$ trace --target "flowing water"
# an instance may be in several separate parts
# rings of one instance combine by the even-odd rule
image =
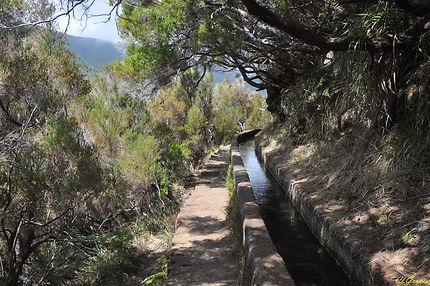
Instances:
[[[273,242],[284,261],[291,276],[297,286],[336,286],[353,285],[343,271],[336,262],[322,246],[310,230],[300,214],[294,207],[282,188],[270,174],[266,174],[255,152],[255,144],[253,139],[244,143],[240,144],[239,148],[241,156],[253,187],[255,197],[260,207],[262,216]]]

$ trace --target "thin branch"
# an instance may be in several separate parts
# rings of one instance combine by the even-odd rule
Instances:
[[[195,85],[194,88],[197,88],[198,87],[200,83],[203,79],[205,77],[207,70],[206,66],[204,66],[204,68],[203,72],[201,76]]]
[[[30,23],[23,23],[18,25],[10,26],[6,26],[2,24],[0,24],[0,29],[4,29],[9,30],[15,29],[32,26],[35,26],[43,24],[50,23],[64,16],[70,16],[70,13],[72,13],[76,7],[77,7],[85,2],[85,0],[79,0],[66,11],[57,15],[50,19],[38,21]]]
[[[97,14],[93,15],[93,14],[88,16],[93,17],[103,17],[107,16],[108,17],[104,23],[106,23],[110,21],[113,13],[115,11],[117,12],[114,14],[118,15],[118,8],[119,6],[122,2],[122,0],[117,0],[117,1],[113,6],[111,10],[107,13]]]
[[[244,67],[240,64],[237,62],[236,64],[238,69],[242,76],[245,82],[246,82],[252,86],[253,86],[260,89],[266,89],[267,87],[267,85],[261,83],[257,83],[250,78],[249,79],[248,73]]]
[[[28,224],[37,226],[41,227],[45,227],[53,223],[64,216],[65,215],[71,210],[73,209],[73,207],[69,207],[59,215],[56,217],[44,223],[34,222],[33,221],[25,222],[25,224]]]

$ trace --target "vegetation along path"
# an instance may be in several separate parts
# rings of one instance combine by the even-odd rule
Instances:
[[[233,247],[233,238],[227,226],[225,210],[228,203],[229,197],[223,176],[227,167],[228,147],[221,147],[217,153],[211,156],[198,176],[194,189],[181,210],[178,217],[176,230],[171,251],[169,268],[168,285],[176,286],[185,285],[235,285],[238,277],[238,266]]]

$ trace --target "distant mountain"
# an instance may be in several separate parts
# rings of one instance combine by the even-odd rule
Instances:
[[[224,71],[220,69],[214,69],[213,71],[212,69],[213,83],[217,83],[221,82],[225,80],[229,81],[233,81],[241,77],[240,73],[237,71]]]
[[[102,65],[113,61],[122,59],[124,56],[124,52],[113,43],[108,41],[99,40],[99,39],[90,38],[67,35],[68,44],[69,50],[79,58],[87,65],[91,68],[98,69]]]

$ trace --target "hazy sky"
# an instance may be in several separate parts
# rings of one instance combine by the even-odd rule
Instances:
[[[67,33],[73,35],[94,38],[114,42],[118,42],[120,39],[118,35],[115,19],[115,13],[113,13],[111,20],[106,23],[108,16],[92,17],[87,18],[83,17],[83,9],[81,8],[75,10],[75,15],[70,18],[70,22]],[[89,10],[89,14],[96,15],[109,13],[112,8],[108,4],[108,0],[96,0]],[[66,28],[68,20],[68,16],[64,16],[58,19],[59,27],[61,32],[64,32]],[[60,0],[55,0],[57,4]],[[83,20],[80,20],[81,16]],[[85,23],[86,19],[88,23]]]

